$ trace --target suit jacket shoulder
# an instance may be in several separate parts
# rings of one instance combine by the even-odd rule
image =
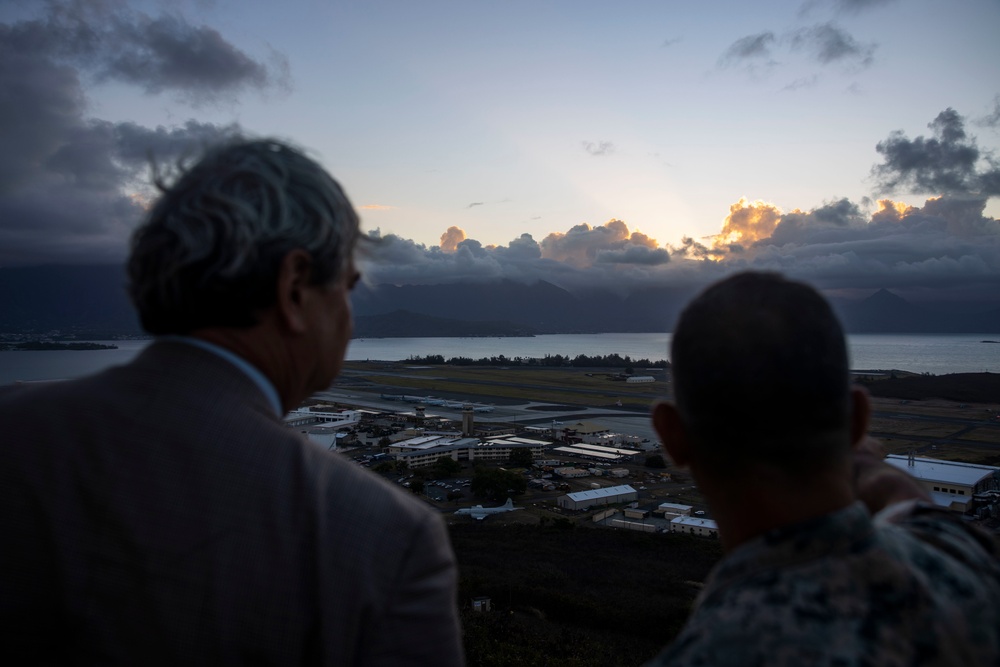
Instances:
[[[130,364],[76,381],[10,388],[0,391],[0,525],[14,548],[0,550],[0,573],[24,573],[0,597],[0,634],[30,652],[52,649],[51,636],[74,636],[67,646],[77,659],[112,664],[134,664],[136,655],[156,656],[149,664],[234,664],[253,654],[286,663],[318,658],[329,664],[420,664],[433,654],[438,665],[461,663],[455,607],[455,563],[441,519],[425,505],[335,454],[326,452],[287,428],[252,381],[223,358],[183,343],[154,343]]]

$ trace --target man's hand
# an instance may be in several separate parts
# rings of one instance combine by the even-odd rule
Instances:
[[[930,497],[917,480],[908,474],[884,462],[885,455],[880,442],[867,435],[856,447],[853,456],[855,488],[857,498],[864,502],[872,515],[892,504],[912,499],[930,501]]]

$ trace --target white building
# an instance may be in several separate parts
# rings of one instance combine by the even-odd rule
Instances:
[[[690,516],[693,508],[692,506],[674,503],[661,503],[655,511],[654,509],[654,514],[661,514],[664,519],[671,519],[682,516]]]
[[[973,494],[1000,490],[1000,468],[977,464],[954,462],[929,458],[901,455],[888,455],[885,462],[916,478],[928,492],[937,506],[963,512],[971,508]]]
[[[566,479],[585,477],[590,473],[586,470],[574,467],[561,467],[553,470],[554,474]]]
[[[716,522],[710,519],[699,518],[687,516],[678,516],[671,520],[670,525],[670,531],[673,533],[684,533],[704,536],[717,537],[718,533]]]
[[[344,434],[337,432],[353,427],[361,421],[361,415],[358,411],[348,410],[337,412],[303,409],[298,409],[288,413],[283,420],[286,426],[304,435],[311,441],[331,450],[337,450],[339,440],[343,439]]]
[[[565,509],[580,510],[599,505],[607,505],[635,501],[638,497],[637,491],[629,485],[615,486],[570,493],[559,497],[557,501],[558,506]]]
[[[508,460],[515,449],[529,449],[534,457],[540,456],[544,451],[544,444],[529,444],[514,442],[495,441],[483,443],[477,438],[453,438],[437,436],[424,436],[392,444],[387,450],[396,460],[405,461],[411,469],[433,465],[442,456],[449,457],[456,461],[474,461],[503,462]]]

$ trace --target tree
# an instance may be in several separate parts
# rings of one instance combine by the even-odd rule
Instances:
[[[459,473],[462,469],[460,464],[449,456],[440,456],[432,467],[432,473],[436,478],[451,477]]]
[[[470,489],[475,496],[482,497],[497,501],[502,500],[509,496],[523,494],[526,490],[527,484],[523,476],[513,472],[498,468],[479,467],[476,471],[470,483]]]
[[[409,488],[414,494],[421,495],[425,492],[425,486],[423,480],[419,479],[414,479],[411,483]]]
[[[509,463],[513,466],[520,467],[530,467],[533,462],[533,456],[530,448],[524,447],[520,447],[512,449],[509,459]]]
[[[651,468],[666,468],[666,462],[664,458],[661,454],[653,454],[647,456],[645,460],[645,466]]]

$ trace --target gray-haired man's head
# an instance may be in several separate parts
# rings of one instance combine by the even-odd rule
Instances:
[[[186,334],[208,327],[248,327],[256,324],[258,313],[274,304],[277,273],[285,255],[296,248],[306,251],[311,259],[310,278],[315,285],[335,281],[348,267],[359,236],[359,219],[337,182],[319,164],[291,146],[274,140],[237,140],[212,149],[167,188],[133,236],[128,267],[129,291],[145,329],[154,334]]]

